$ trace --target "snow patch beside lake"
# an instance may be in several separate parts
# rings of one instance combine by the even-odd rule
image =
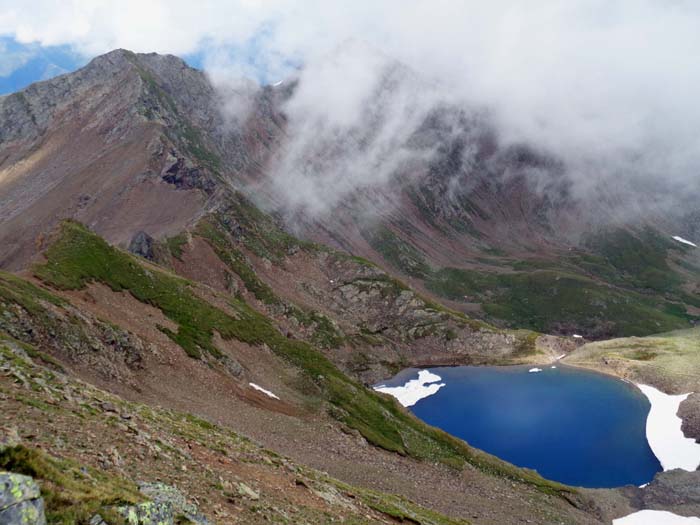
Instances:
[[[377,391],[385,393],[394,397],[405,407],[409,407],[414,405],[420,400],[435,394],[446,384],[444,383],[435,383],[441,380],[441,377],[426,370],[421,370],[418,374],[418,378],[410,380],[402,386],[396,387],[388,387],[383,385],[373,388]]]
[[[681,429],[682,421],[677,415],[680,403],[686,399],[690,394],[674,395],[668,395],[651,386],[638,384],[637,386],[648,399],[652,405],[647,419],[646,428],[647,439],[652,450],[665,470],[670,470],[678,468],[688,471],[695,471],[700,464],[700,444],[696,443],[694,439],[685,437]]]
[[[529,373],[537,373],[542,372],[542,369],[537,367],[529,369]]]
[[[649,510],[642,510],[619,519],[613,520],[613,525],[700,525],[700,519],[696,517],[685,517],[677,515],[667,511]]]
[[[677,241],[684,244],[689,245],[693,247],[697,247],[697,244],[694,243],[690,241],[679,236],[673,236],[672,238]]]
[[[252,382],[248,384],[254,389],[259,391],[263,393],[269,397],[279,400],[280,398],[276,395],[270,391]]]

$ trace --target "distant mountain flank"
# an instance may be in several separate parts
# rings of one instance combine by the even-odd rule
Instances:
[[[354,129],[351,136],[322,136],[298,150],[285,111],[299,86],[295,78],[278,86],[260,87],[252,83],[215,88],[206,76],[175,57],[118,50],[95,59],[80,71],[35,84],[0,101],[0,239],[6,248],[0,256],[0,266],[10,269],[24,268],[41,247],[43,238],[63,217],[80,221],[113,243],[126,247],[142,232],[160,241],[192,228],[206,212],[226,206],[220,196],[232,187],[281,220],[281,225],[307,239],[325,243],[386,266],[427,295],[469,315],[503,326],[599,338],[617,335],[642,335],[688,326],[697,320],[698,251],[670,239],[679,233],[694,239],[689,222],[649,207],[648,214],[618,218],[621,201],[612,194],[594,203],[580,201],[571,191],[564,164],[527,146],[502,146],[487,120],[467,108],[434,106],[400,146],[410,152],[423,151],[407,166],[398,165],[385,185],[351,191],[331,213],[319,215],[289,207],[291,196],[304,188],[294,186],[292,173],[308,168],[321,176],[339,162],[352,178],[352,154],[366,155],[366,144],[376,140],[370,129]],[[405,67],[389,67],[372,109],[379,121],[387,117],[393,89],[417,76]],[[246,110],[231,115],[231,106],[244,106]]]

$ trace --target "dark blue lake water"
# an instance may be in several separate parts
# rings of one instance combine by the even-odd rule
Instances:
[[[472,445],[519,466],[535,469],[544,477],[575,486],[594,487],[614,487],[629,484],[640,485],[650,481],[662,467],[648,445],[645,431],[646,419],[650,406],[645,396],[632,385],[601,374],[560,366],[555,369],[543,366],[543,372],[529,374],[528,367],[464,367],[432,368],[428,370],[440,376],[446,385],[435,394],[419,401],[410,409],[420,419],[463,439]],[[417,377],[418,369],[407,369],[383,385],[398,386]]]

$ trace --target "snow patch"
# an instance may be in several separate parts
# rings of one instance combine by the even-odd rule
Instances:
[[[583,336],[579,334],[573,334],[573,336],[571,337],[579,339],[583,338]]]
[[[281,84],[285,81],[282,80],[278,81],[272,84],[273,87],[276,87],[281,85]]]
[[[619,519],[613,520],[613,525],[700,525],[700,519],[696,517],[685,517],[677,515],[667,511],[649,510],[642,510]]]
[[[562,358],[566,357],[566,354],[562,354],[556,358],[557,361],[562,359]]]
[[[679,236],[673,236],[672,238],[677,241],[684,244],[689,245],[693,247],[697,247],[697,244],[694,243],[690,241]]]
[[[535,373],[542,372],[542,369],[540,368],[534,367],[536,368],[531,368],[529,371],[529,373]]]
[[[558,368],[554,365],[553,365],[549,368],[554,369]]]
[[[265,389],[254,383],[250,382],[249,385],[254,389],[259,391],[263,393],[269,397],[279,400],[280,398],[269,390]]]
[[[678,468],[688,471],[695,471],[700,464],[700,444],[696,443],[694,439],[685,437],[681,429],[682,421],[677,415],[680,403],[686,399],[690,394],[674,395],[668,395],[651,386],[638,384],[637,386],[648,399],[652,405],[647,419],[646,428],[647,439],[652,450],[660,462],[664,470],[670,470]]]
[[[438,392],[440,388],[444,387],[446,383],[435,383],[441,380],[441,377],[426,370],[421,370],[418,374],[418,378],[410,380],[402,386],[396,387],[378,386],[374,388],[377,391],[385,393],[394,397],[405,407],[409,407],[415,405],[419,400],[433,395]]]

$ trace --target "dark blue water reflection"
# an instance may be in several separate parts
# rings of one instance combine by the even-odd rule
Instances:
[[[650,481],[661,466],[649,447],[645,433],[646,419],[650,406],[643,394],[632,385],[600,374],[560,366],[555,369],[544,367],[541,373],[528,373],[529,367],[457,367],[428,369],[441,377],[446,386],[430,397],[421,400],[410,409],[421,419],[467,441],[472,445],[517,465],[534,469],[547,478],[572,485],[590,487],[614,487],[629,484],[639,485]],[[383,384],[396,387],[417,376],[417,369],[408,369]]]

